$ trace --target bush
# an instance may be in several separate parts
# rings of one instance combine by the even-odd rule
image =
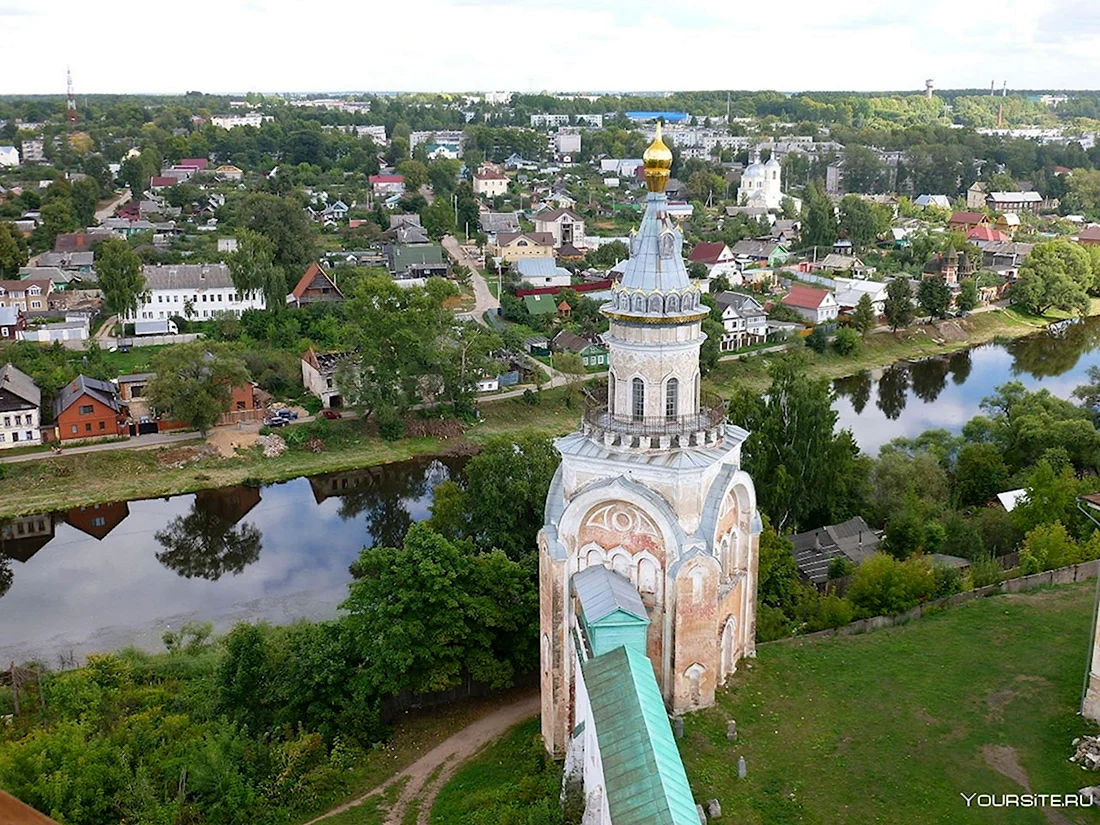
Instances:
[[[1000,583],[1005,577],[1004,571],[1000,563],[990,554],[976,559],[972,564],[970,570],[971,583],[974,588],[978,588]]]
[[[805,339],[806,345],[819,354],[825,353],[828,347],[828,335],[823,327],[815,326],[809,336]]]
[[[847,356],[856,352],[859,348],[861,341],[861,337],[858,331],[851,327],[843,327],[837,331],[833,344],[835,351],[842,356]]]
[[[919,556],[902,562],[884,553],[878,552],[860,563],[854,574],[846,595],[860,618],[881,615],[895,615],[906,611],[930,598],[935,589],[935,580],[931,565],[927,558]]]

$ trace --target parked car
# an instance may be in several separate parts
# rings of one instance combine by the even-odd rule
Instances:
[[[299,418],[299,414],[295,411],[288,408],[284,408],[277,410],[274,414],[275,417],[279,417],[288,420],[296,420]]]
[[[288,419],[275,415],[264,420],[264,425],[270,428],[284,427],[289,423]]]
[[[341,419],[343,415],[339,412],[331,409],[323,409],[320,414],[323,418],[332,420]]]

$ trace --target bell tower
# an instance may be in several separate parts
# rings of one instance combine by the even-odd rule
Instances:
[[[609,373],[607,399],[586,409],[580,430],[555,442],[563,460],[548,492],[545,524],[539,535],[542,731],[548,751],[563,755],[574,727],[573,698],[577,667],[577,605],[571,577],[588,567],[602,564],[627,578],[637,588],[649,617],[645,648],[666,705],[676,714],[713,704],[715,691],[742,657],[754,655],[757,549],[760,524],[752,481],[740,468],[741,446],[748,432],[727,422],[723,402],[700,392],[699,350],[705,338],[701,325],[708,312],[697,284],[689,279],[683,258],[683,236],[670,218],[665,191],[673,158],[659,130],[644,156],[647,196],[645,215],[630,239],[630,259],[602,312],[608,319]]]

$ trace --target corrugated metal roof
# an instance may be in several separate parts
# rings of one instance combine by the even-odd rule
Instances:
[[[31,378],[12,364],[9,363],[0,368],[0,388],[8,391],[35,407],[39,407],[41,399],[40,390]]]
[[[81,375],[57,392],[53,400],[53,410],[56,418],[86,393],[118,413],[120,407],[115,386],[111,383]]]
[[[649,621],[646,609],[637,591],[628,579],[602,565],[593,565],[573,575],[572,580],[573,588],[580,602],[585,622],[592,626],[617,611],[622,611],[644,621]]]
[[[625,647],[619,648],[582,664],[602,764],[610,816],[615,825],[698,825],[697,810],[650,661],[644,654]]]

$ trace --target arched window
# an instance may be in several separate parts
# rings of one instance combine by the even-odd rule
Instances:
[[[643,379],[637,377],[632,380],[632,413],[634,421],[641,421],[645,413],[645,388]]]
[[[669,379],[666,386],[665,413],[667,418],[674,418],[678,412],[678,379],[674,377]]]
[[[615,410],[615,378],[614,373],[609,373],[609,380],[608,401],[609,413],[614,414]]]

